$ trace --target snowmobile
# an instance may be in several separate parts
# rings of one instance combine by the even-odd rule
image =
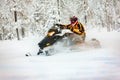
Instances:
[[[46,50],[46,48],[50,46],[50,47],[58,42],[61,42],[59,41],[65,42],[63,41],[61,40],[63,40],[67,39],[65,40],[69,43],[68,46],[71,46],[71,44],[74,48],[75,43],[74,45],[75,42],[73,38],[72,40],[73,36],[71,39],[71,35],[76,33],[71,32],[70,30],[65,30],[64,28],[64,30],[60,28],[60,26],[54,24],[53,27],[51,27],[48,31],[47,35],[38,43],[39,48],[40,48],[37,54],[37,55],[44,54],[48,56],[51,55],[48,53],[50,53],[52,49],[50,49]],[[89,49],[93,48],[97,48],[101,47],[99,40],[95,39],[97,38],[92,38],[91,40],[83,42],[85,43],[83,44],[78,45],[80,46],[80,49],[78,50],[85,49],[86,51],[87,47]],[[78,49],[78,46],[77,47]]]
[[[77,50],[81,51],[93,48],[100,48],[101,46],[99,40],[98,40],[95,38],[90,39],[92,40],[86,41],[85,42],[81,44],[82,43],[75,45],[74,43],[76,42],[75,39],[72,39],[76,37],[72,36],[72,37],[70,36],[76,33],[74,33],[67,29],[68,30],[64,29],[61,29],[60,26],[54,24],[48,31],[46,36],[38,43],[39,49],[38,53],[36,54],[39,55],[44,55],[48,56],[53,55],[50,53],[54,52],[54,49],[52,49],[53,44],[55,47],[56,45],[55,44],[59,42],[61,42],[66,45],[65,47],[69,47],[68,46],[71,47],[72,46],[71,50],[73,50],[77,48]],[[26,54],[26,56],[32,55],[30,54]]]
[[[69,36],[69,35],[73,33],[69,31],[65,31],[65,33],[60,27],[60,26],[54,24],[53,27],[51,27],[48,31],[47,35],[38,43],[39,48],[40,48],[38,53],[36,54],[39,55],[43,53],[47,54],[45,55],[50,55],[48,53],[50,52],[47,50],[44,51],[45,48],[53,45],[59,41],[60,41],[64,38]]]

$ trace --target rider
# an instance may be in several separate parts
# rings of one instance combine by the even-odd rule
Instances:
[[[79,21],[78,23],[78,18],[74,16],[70,18],[71,23],[67,25],[59,24],[55,24],[58,26],[62,29],[70,29],[73,33],[69,35],[72,39],[73,41],[73,43],[83,43],[85,40],[85,34],[86,36],[85,30],[83,26]],[[50,36],[52,35],[50,34],[59,33],[59,31],[51,32],[55,30],[53,29],[51,29],[47,32],[50,32],[46,35],[48,36],[44,38],[46,39],[44,39],[38,44],[40,48],[38,53],[36,54],[38,55],[42,53],[43,53],[43,48],[44,48],[53,44],[54,44],[54,41],[57,42],[55,41],[63,36],[59,37],[55,36],[51,37],[54,38],[50,40],[49,37]],[[50,42],[48,43],[46,45],[46,42]]]
[[[85,30],[82,24],[79,22],[77,17],[75,16],[74,16],[70,18],[70,21],[71,23],[67,25],[61,24],[55,24],[59,26],[60,26],[61,29],[69,29],[74,33],[76,33],[71,35],[75,38],[75,40],[78,42],[83,43],[85,40],[86,35]]]

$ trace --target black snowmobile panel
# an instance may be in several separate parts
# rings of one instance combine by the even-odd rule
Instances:
[[[62,39],[62,36],[48,36],[50,37],[46,37],[39,43],[38,44],[41,49],[45,49],[44,48],[52,45],[57,42],[57,41]]]

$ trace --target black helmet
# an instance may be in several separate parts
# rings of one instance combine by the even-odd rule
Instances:
[[[76,22],[78,19],[76,16],[74,16],[70,18],[70,20],[72,24]]]

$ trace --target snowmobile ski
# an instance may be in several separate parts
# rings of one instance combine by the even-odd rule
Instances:
[[[28,56],[26,57],[31,56],[32,56],[30,52],[26,53],[25,56]]]
[[[46,51],[45,51],[41,53],[37,53],[37,55],[33,55],[29,52],[25,54],[26,57],[33,56],[39,56],[40,55],[49,56],[54,55],[50,53],[52,52]]]

